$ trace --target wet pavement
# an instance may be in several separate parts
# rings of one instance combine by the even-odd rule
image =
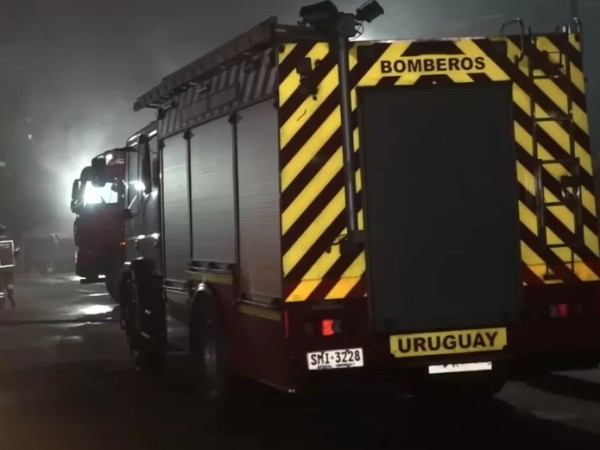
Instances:
[[[329,397],[291,398],[261,387],[247,391],[219,427],[218,439],[204,430],[213,424],[190,393],[193,380],[179,376],[154,382],[135,371],[131,364],[123,335],[117,322],[118,310],[100,285],[80,286],[70,276],[58,275],[36,280],[17,280],[17,309],[0,311],[0,450],[34,450],[140,449],[173,450],[219,448],[252,450],[275,449],[303,450],[398,449],[436,449],[458,446],[462,449],[502,449],[525,446],[548,449],[600,448],[600,379],[595,371],[551,378],[534,387],[511,382],[494,402],[476,407],[464,405],[421,405],[409,400],[385,395],[349,393],[344,396]]]

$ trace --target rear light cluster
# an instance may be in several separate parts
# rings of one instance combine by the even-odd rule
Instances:
[[[582,315],[582,303],[558,303],[556,304],[549,305],[549,317],[553,319],[558,319],[570,317],[576,317]]]
[[[342,320],[338,319],[331,319],[322,319],[307,321],[304,326],[305,335],[310,336],[331,336],[338,335],[342,334]]]

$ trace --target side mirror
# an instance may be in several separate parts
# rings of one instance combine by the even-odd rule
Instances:
[[[115,179],[115,181],[111,187],[111,190],[121,196],[125,194],[125,186],[123,182],[121,181],[116,181]]]
[[[71,208],[72,212],[77,213],[79,207],[82,203],[81,180],[75,179],[72,185],[71,204]]]

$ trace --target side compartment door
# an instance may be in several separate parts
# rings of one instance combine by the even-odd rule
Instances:
[[[187,330],[189,322],[189,295],[186,288],[186,271],[191,259],[190,210],[189,185],[189,142],[181,133],[163,141],[162,156],[163,170],[162,209],[163,230],[162,234],[164,257],[163,277],[165,285],[168,313],[168,336],[170,344],[183,350],[188,348]]]

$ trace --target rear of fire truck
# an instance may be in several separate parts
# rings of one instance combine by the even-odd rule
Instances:
[[[118,149],[104,152],[94,158],[92,166],[83,169],[80,179],[74,181],[72,203],[72,210],[76,215],[73,227],[76,248],[76,274],[81,277],[83,283],[92,283],[104,280],[111,296],[116,302],[118,298],[118,273],[124,260],[124,249],[122,244],[124,235],[124,190],[122,186],[125,175],[125,151]],[[102,171],[96,167],[100,161]]]
[[[349,381],[386,380],[403,383],[414,391],[495,394],[509,377],[529,376],[538,371],[592,367],[600,361],[600,274],[594,182],[588,133],[579,21],[551,34],[528,34],[520,20],[502,28],[511,34],[485,38],[348,42],[358,23],[370,21],[383,11],[369,1],[354,15],[341,13],[328,1],[303,9],[304,26],[284,26],[271,19],[165,78],[161,84],[138,99],[134,109],[157,108],[160,179],[162,268],[139,257],[129,269],[127,305],[133,319],[125,324],[135,354],[161,368],[169,351],[187,352],[200,362],[205,395],[223,394],[225,368],[290,392]]]
[[[361,43],[350,50],[348,88],[351,92],[351,115],[340,114],[334,49],[326,44],[289,43],[279,57],[280,145],[284,295],[297,375],[309,382],[338,381],[354,370],[402,378],[415,389],[439,387],[491,394],[501,389],[507,377],[528,376],[539,371],[593,367],[600,361],[600,323],[597,221],[581,52],[581,23],[576,21],[559,33],[526,35],[523,23],[518,20],[502,28],[516,31],[514,35],[489,38]],[[314,98],[307,98],[298,67],[302,60],[311,60],[309,78],[316,88]],[[347,192],[360,192],[349,200]]]

